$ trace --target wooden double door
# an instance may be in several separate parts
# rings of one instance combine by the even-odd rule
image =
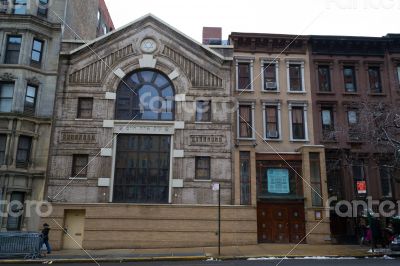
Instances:
[[[298,243],[305,237],[305,225],[304,202],[259,202],[257,208],[258,238],[259,243]]]

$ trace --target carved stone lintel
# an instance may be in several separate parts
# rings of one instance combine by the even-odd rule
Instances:
[[[0,80],[5,81],[13,81],[17,79],[18,78],[11,73],[6,72],[0,75]]]
[[[27,80],[28,84],[37,85],[37,86],[41,84],[41,83],[36,77],[33,77],[25,79]]]

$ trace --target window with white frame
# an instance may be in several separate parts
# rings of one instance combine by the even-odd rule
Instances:
[[[247,104],[239,104],[237,121],[238,127],[238,137],[242,139],[254,139],[254,105],[250,103],[250,104],[245,103]]]
[[[236,89],[240,91],[253,91],[253,60],[243,59],[238,59],[236,62]]]
[[[262,63],[262,69],[261,73],[263,73],[263,79],[262,90],[267,91],[279,91],[279,74],[278,76],[279,70],[279,62],[273,60],[269,61],[265,60]]]
[[[308,135],[307,114],[307,105],[305,104],[294,104],[290,103],[289,106],[290,129],[291,140],[294,141],[308,141]]]
[[[264,138],[267,139],[278,140],[281,138],[280,109],[280,104],[269,103],[265,103],[263,107],[264,111],[263,113],[264,117]]]
[[[305,90],[304,75],[304,62],[294,62],[291,61],[287,62],[287,70],[288,90],[290,92],[304,92]]]

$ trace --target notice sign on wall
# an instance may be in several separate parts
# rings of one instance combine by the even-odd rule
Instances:
[[[288,169],[268,169],[267,173],[268,181],[268,192],[271,193],[282,194],[286,194],[290,193],[289,180],[289,173]]]
[[[366,181],[357,181],[357,190],[358,194],[366,194],[367,192],[367,186]]]

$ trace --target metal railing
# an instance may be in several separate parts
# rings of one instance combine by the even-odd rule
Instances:
[[[40,233],[26,232],[4,232],[0,234],[0,258],[23,257],[27,259],[31,259],[38,258],[40,254],[41,235]]]

